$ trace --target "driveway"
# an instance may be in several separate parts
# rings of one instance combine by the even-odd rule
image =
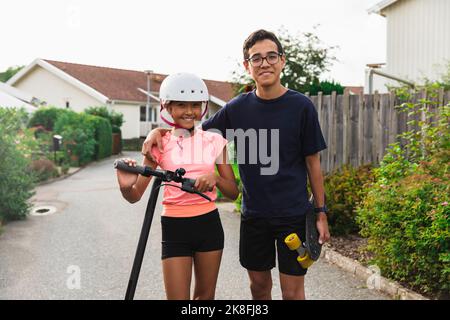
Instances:
[[[0,237],[0,299],[123,299],[125,293],[143,219],[150,188],[138,204],[130,204],[123,199],[118,188],[113,167],[113,157],[100,162],[94,163],[65,179],[37,187],[33,201],[35,205],[53,206],[56,210],[54,214],[39,216],[29,216],[27,220],[8,223]],[[384,295],[367,288],[363,282],[335,266],[320,260],[312,266],[306,278],[306,294],[308,299],[389,299]],[[226,240],[216,295],[216,299],[251,299],[246,271],[240,266],[238,258],[239,216],[230,210],[230,204],[219,204]],[[137,299],[165,299],[160,260],[161,250],[160,246],[161,232],[159,218],[161,210],[161,198],[160,194],[135,297]],[[278,276],[274,269],[273,299],[281,299]],[[140,158],[140,154],[127,152],[123,156]]]

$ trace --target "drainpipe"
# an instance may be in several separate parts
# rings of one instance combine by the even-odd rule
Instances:
[[[150,97],[151,96],[147,95],[146,114],[145,118],[146,117],[145,121],[146,125],[146,135],[150,131],[149,124],[148,120],[151,107]],[[153,71],[151,70],[145,70],[145,72],[147,76],[147,91],[150,95],[151,89],[151,75]]]
[[[380,76],[394,80],[399,82],[404,83],[413,88],[415,87],[415,84],[413,83],[389,74],[371,68],[369,72],[369,94],[373,94],[373,75],[376,74]]]

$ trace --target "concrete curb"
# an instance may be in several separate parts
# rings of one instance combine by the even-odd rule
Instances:
[[[394,299],[399,300],[429,300],[429,299],[420,294],[405,288],[396,282],[383,277],[379,275],[374,271],[364,266],[357,261],[344,256],[330,248],[326,243],[322,249],[321,259],[322,257],[327,261],[354,275],[368,284],[374,281],[374,285],[375,289],[390,296]]]
[[[92,161],[81,167],[70,167],[68,173],[59,177],[41,182],[36,184],[36,186],[40,186],[48,184],[62,180],[67,178],[75,174],[81,170],[89,166],[94,163],[96,163],[102,161],[116,159],[124,156],[123,152],[122,152],[118,154],[114,154],[106,158],[96,161]]]
[[[41,182],[36,184],[36,186],[41,186],[53,183],[58,181],[63,180],[75,174],[84,168],[85,167],[71,167],[68,172],[68,173],[59,177]]]

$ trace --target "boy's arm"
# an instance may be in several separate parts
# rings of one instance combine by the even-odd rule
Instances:
[[[167,132],[171,130],[172,129],[164,128],[155,128],[149,132],[143,144],[141,151],[142,155],[144,155],[151,162],[155,161],[151,153],[152,147],[156,144],[158,148],[161,153],[163,150],[162,138]]]
[[[314,207],[323,207],[325,204],[325,199],[324,183],[322,174],[320,166],[320,156],[318,152],[314,154],[305,157],[308,174],[312,191],[314,198]],[[327,219],[326,213],[320,211],[317,218],[317,227],[320,235],[319,242],[323,244],[329,240],[330,236]]]
[[[224,196],[234,201],[239,195],[239,191],[236,182],[233,170],[229,163],[228,158],[227,147],[225,146],[222,152],[216,161],[217,169],[220,176],[216,176],[216,185],[220,190]]]

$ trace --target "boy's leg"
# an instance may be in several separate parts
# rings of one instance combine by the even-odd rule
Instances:
[[[250,281],[250,287],[253,300],[267,300],[271,299],[272,281],[271,270],[275,265],[275,240],[270,229],[267,219],[246,217],[241,214],[240,239],[239,251],[241,265],[247,269]]]
[[[304,276],[296,276],[284,274],[280,272],[280,282],[283,300],[305,300],[304,280]]]
[[[162,266],[167,300],[190,300],[190,288],[192,273],[192,257],[188,256],[184,256],[182,257],[177,257],[167,258],[162,260]]]
[[[271,271],[255,271],[247,270],[250,280],[250,287],[253,300],[271,300],[272,298],[271,294],[272,288],[272,282]]]
[[[217,281],[221,260],[223,250],[214,250],[216,251],[202,252],[196,252],[194,256],[195,286],[193,300],[213,300],[215,297],[215,292]]]
[[[294,232],[304,241],[306,233],[306,215],[301,216],[276,218],[272,220],[272,224],[277,240],[278,268],[280,273],[280,283],[282,294],[282,298],[285,300],[305,300],[304,280],[307,270],[301,267],[297,260],[298,253],[295,251],[291,251],[284,242],[287,235]]]

